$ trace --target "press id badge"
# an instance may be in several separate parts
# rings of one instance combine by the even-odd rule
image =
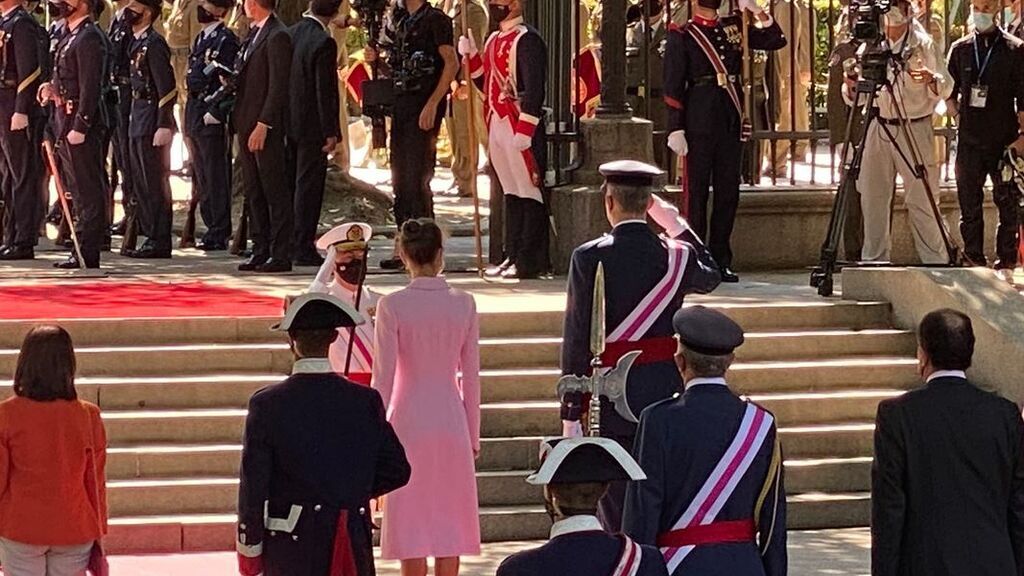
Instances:
[[[988,91],[987,86],[976,85],[971,87],[969,107],[976,108],[985,108],[987,103]]]

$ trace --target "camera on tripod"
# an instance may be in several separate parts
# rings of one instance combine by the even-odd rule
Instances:
[[[869,82],[877,84],[886,82],[888,75],[888,67],[893,55],[884,45],[884,33],[883,16],[890,11],[893,5],[893,0],[851,0],[850,11],[853,20],[852,29],[853,38],[862,44],[856,63],[860,70],[859,77]]]

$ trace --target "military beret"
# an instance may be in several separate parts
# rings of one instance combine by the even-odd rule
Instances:
[[[629,453],[615,441],[606,438],[590,437],[578,438],[554,438],[544,440],[541,444],[541,464],[538,470],[527,478],[527,482],[533,485],[592,483],[607,483],[615,481],[646,480],[646,475]]]
[[[688,349],[699,354],[714,356],[726,356],[730,354],[744,342],[744,333],[742,328],[730,318],[718,311],[702,306],[687,306],[676,312],[673,318],[673,327],[680,342]]]
[[[620,160],[606,163],[599,166],[599,171],[607,183],[635,186],[653,186],[654,179],[663,175],[664,171],[657,167],[646,163],[630,160]]]
[[[271,330],[285,332],[300,330],[317,330],[357,326],[365,322],[364,318],[349,305],[332,295],[321,293],[306,293],[291,302],[284,317],[281,322],[271,327]]]

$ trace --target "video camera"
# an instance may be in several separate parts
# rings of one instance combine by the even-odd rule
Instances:
[[[860,70],[860,77],[873,83],[884,83],[888,77],[888,66],[892,58],[891,52],[883,47],[884,33],[883,16],[893,8],[893,0],[851,0],[850,11],[852,22],[852,34],[854,39],[863,44],[857,60]]]

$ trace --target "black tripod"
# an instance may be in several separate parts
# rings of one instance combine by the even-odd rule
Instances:
[[[821,250],[820,263],[811,273],[810,284],[817,289],[818,294],[824,297],[831,296],[834,290],[834,274],[838,266],[838,248],[847,216],[847,205],[850,195],[855,192],[861,170],[865,148],[871,125],[877,122],[898,153],[902,161],[924,185],[935,219],[938,224],[949,259],[948,266],[959,266],[961,261],[961,250],[953,241],[937,203],[937,195],[928,178],[923,157],[910,131],[910,122],[900,107],[896,106],[899,132],[909,144],[910,158],[904,151],[887,123],[879,122],[880,114],[876,101],[879,91],[888,86],[895,99],[896,92],[887,77],[888,63],[882,67],[881,79],[867,78],[858,80],[854,102],[847,117],[846,138],[842,148],[842,157],[844,161],[848,156],[851,134],[861,95],[867,95],[866,107],[867,113],[863,125],[863,130],[849,163],[845,165],[832,210],[828,230]],[[900,61],[890,56],[898,76],[902,70]]]

